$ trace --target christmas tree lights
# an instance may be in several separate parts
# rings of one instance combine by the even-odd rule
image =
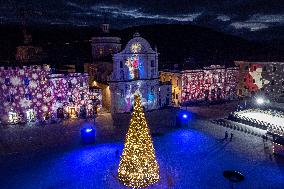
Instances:
[[[142,108],[140,96],[136,95],[135,100],[134,109],[127,134],[123,152],[121,158],[118,171],[118,178],[124,185],[135,188],[140,188],[148,186],[154,183],[159,181],[159,167],[155,156],[155,152],[149,129],[147,125],[146,119]]]

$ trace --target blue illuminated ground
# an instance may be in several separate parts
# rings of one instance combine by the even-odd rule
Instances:
[[[224,170],[237,170],[241,172],[245,175],[245,181],[237,185],[237,188],[256,189],[268,188],[270,189],[283,188],[284,184],[284,160],[270,156],[270,148],[265,149],[262,139],[249,135],[235,131],[233,141],[222,141],[224,128],[212,125],[208,122],[201,121],[189,128],[176,130],[153,138],[157,156],[161,170],[161,181],[148,188],[156,188],[163,189],[171,187],[183,189],[187,188],[194,189],[230,188],[228,181],[223,178],[222,174]],[[119,159],[114,155],[117,148],[121,152],[123,148],[123,142],[118,142],[107,143],[88,146],[77,146],[70,150],[63,152],[57,152],[53,151],[43,153],[30,157],[27,155],[21,158],[13,159],[5,159],[5,163],[1,161],[0,178],[0,189],[67,189],[71,188],[82,189],[101,189],[108,188],[113,189],[126,188],[115,179]]]

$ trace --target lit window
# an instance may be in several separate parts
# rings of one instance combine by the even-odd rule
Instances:
[[[41,76],[40,82],[42,83],[40,84],[45,84],[46,80],[44,77],[45,76]]]
[[[18,121],[18,116],[16,112],[9,112],[8,115],[10,124],[11,123],[17,123]]]
[[[99,51],[99,55],[102,56],[103,54],[103,48],[100,48]]]

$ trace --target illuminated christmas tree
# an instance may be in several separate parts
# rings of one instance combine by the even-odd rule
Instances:
[[[123,152],[121,158],[118,171],[118,175],[119,179],[124,185],[135,188],[139,188],[148,186],[158,181],[159,181],[159,167],[155,156],[155,152],[149,129],[147,125],[146,119],[142,108],[140,96],[135,97],[134,109],[127,134]]]

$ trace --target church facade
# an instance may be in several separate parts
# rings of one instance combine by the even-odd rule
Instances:
[[[134,101],[134,96],[138,93],[141,97],[143,107],[147,110],[151,110],[156,109],[163,106],[169,105],[171,101],[171,85],[163,84],[159,82],[158,63],[158,54],[157,50],[153,50],[148,42],[137,33],[135,33],[133,38],[129,41],[124,49],[120,53],[114,54],[113,59],[113,70],[110,81],[109,80],[111,95],[111,113],[117,113],[130,112],[132,108]],[[168,94],[161,95],[162,92],[165,93],[165,90]]]

